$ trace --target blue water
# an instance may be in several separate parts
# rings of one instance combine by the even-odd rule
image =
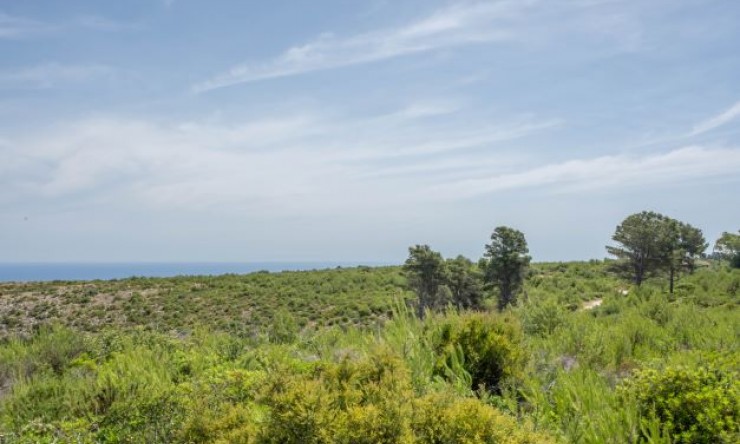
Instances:
[[[361,265],[381,265],[370,263],[324,262],[267,262],[261,263],[253,262],[251,263],[24,263],[18,264],[0,263],[0,282],[6,282],[13,281],[18,282],[68,280],[101,280],[120,279],[132,277],[168,277],[184,275],[206,275],[241,274],[265,270],[271,272],[333,268],[338,266],[347,267]]]

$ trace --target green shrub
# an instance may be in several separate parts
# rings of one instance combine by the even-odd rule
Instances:
[[[276,312],[272,321],[268,329],[268,333],[270,342],[281,344],[285,344],[295,342],[298,337],[299,327],[295,319],[291,313],[286,310],[281,309]]]
[[[565,310],[562,304],[560,304],[553,298],[549,298],[535,303],[527,303],[523,305],[520,315],[524,331],[529,334],[544,336],[552,334],[558,327],[562,325],[565,319]]]
[[[254,422],[254,412],[246,405],[239,405],[223,404],[215,408],[199,405],[200,409],[191,414],[176,438],[176,442],[189,443],[240,444],[251,444],[256,442],[257,431]]]
[[[504,382],[516,380],[521,376],[524,360],[521,327],[513,318],[490,314],[472,313],[444,319],[438,329],[435,348],[439,357],[435,372],[444,377],[449,368],[453,367],[461,351],[463,360],[462,366],[469,373],[472,383],[471,390],[483,389],[499,393]]]
[[[410,403],[412,393],[409,374],[401,360],[387,351],[379,351],[362,361],[354,362],[347,359],[337,364],[327,366],[314,375],[299,376],[288,373],[278,376],[273,382],[271,390],[266,394],[265,401],[271,408],[269,419],[260,433],[259,443],[397,443],[410,442]]]
[[[619,388],[627,402],[636,401],[644,421],[657,418],[666,432],[673,437],[675,443],[714,444],[740,442],[740,382],[738,370],[723,370],[715,366],[703,366],[691,368],[678,366],[661,369],[646,369],[637,372],[633,378],[625,381]]]
[[[415,401],[413,427],[416,438],[415,442],[423,444],[484,444],[488,443],[505,444],[542,444],[555,442],[546,436],[527,431],[518,425],[515,420],[509,417],[492,407],[484,404],[473,398],[457,398],[449,395],[437,393],[428,395]]]

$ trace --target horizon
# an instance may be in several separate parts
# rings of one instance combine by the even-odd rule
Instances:
[[[0,10],[0,192],[0,264],[325,263],[338,262],[403,263],[410,245],[427,244],[447,257],[480,257],[494,227],[504,225],[524,232],[534,262],[603,261],[616,226],[628,215],[650,209],[700,228],[711,247],[720,234],[740,229],[740,52],[740,3],[728,1],[690,2],[570,1],[373,1],[358,3],[323,0],[307,4],[222,1],[205,4],[178,0],[143,0],[102,4],[90,0],[5,3]]]

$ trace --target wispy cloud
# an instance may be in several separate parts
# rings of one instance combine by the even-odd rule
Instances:
[[[511,163],[513,157],[505,153],[505,143],[551,127],[548,122],[518,121],[487,127],[465,122],[432,130],[424,118],[395,111],[385,115],[345,119],[309,112],[234,124],[212,122],[152,123],[139,120],[114,118],[84,120],[9,139],[0,145],[0,154],[15,161],[0,165],[0,202],[16,199],[72,198],[77,201],[115,193],[125,201],[165,208],[199,208],[223,205],[243,205],[248,209],[260,208],[266,211],[311,212],[378,204],[383,205],[426,194],[426,188],[440,179],[461,177],[484,165]],[[470,149],[485,146],[485,151]]]
[[[40,34],[47,32],[53,29],[53,26],[29,18],[14,16],[0,12],[0,39],[16,39],[23,38]]]
[[[113,20],[109,18],[95,15],[84,15],[76,18],[73,22],[72,26],[76,26],[93,30],[108,31],[114,32],[117,31],[125,31],[137,29],[141,26],[136,22],[132,22]]]
[[[74,65],[55,63],[48,63],[46,64],[13,70],[4,71],[0,71],[0,89],[5,88],[48,88],[64,83],[84,82],[94,78],[109,77],[114,74],[114,70],[109,66],[98,64],[88,64]]]
[[[61,20],[54,23],[23,17],[10,15],[0,12],[0,39],[22,39],[36,37],[51,34],[56,34],[63,31],[73,29],[86,29],[102,31],[122,31],[135,29],[141,26],[137,23],[117,21],[102,16],[90,15],[81,16],[67,20]]]
[[[621,155],[605,156],[587,159],[577,159],[538,167],[515,173],[475,178],[452,182],[436,187],[435,191],[450,198],[468,197],[510,190],[528,188],[547,187],[548,191],[579,192],[611,188],[620,188],[637,187],[649,184],[671,184],[682,180],[730,175],[736,174],[740,169],[740,149],[691,147],[641,157]]]
[[[462,3],[437,11],[423,19],[399,28],[376,31],[343,38],[327,34],[312,42],[291,48],[278,57],[265,63],[248,63],[239,65],[194,86],[193,91],[202,92],[236,84],[366,63],[444,48],[476,43],[508,40],[512,35],[502,26],[496,26],[496,22],[518,15],[533,2],[529,0],[469,3]]]
[[[706,133],[722,126],[740,117],[740,101],[739,101],[723,112],[706,120],[705,120],[694,126],[694,127],[688,136],[694,136]]]

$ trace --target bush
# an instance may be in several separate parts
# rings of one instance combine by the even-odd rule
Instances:
[[[461,352],[463,359],[462,367],[469,373],[472,383],[471,390],[483,389],[499,393],[504,382],[518,379],[521,375],[524,361],[521,327],[511,318],[488,314],[477,313],[447,318],[439,327],[436,348],[439,358],[434,372],[443,377],[455,363]]]
[[[432,394],[417,400],[414,404],[414,415],[413,426],[417,443],[430,444],[479,444],[490,443],[503,444],[548,443],[553,442],[548,437],[527,431],[518,426],[516,422],[494,408],[484,404],[473,398],[457,398],[444,394]]]
[[[658,419],[666,433],[672,435],[674,443],[689,443],[700,444],[740,442],[740,380],[737,370],[726,371],[714,366],[702,366],[697,368],[677,367],[669,367],[661,370],[647,369],[637,372],[633,378],[624,382],[620,389],[627,402],[636,402],[644,425],[653,419]]]
[[[270,342],[281,344],[293,343],[297,340],[299,332],[299,327],[291,313],[286,310],[282,309],[277,311],[268,330],[268,333]]]
[[[256,431],[253,422],[254,413],[244,405],[233,405],[225,404],[215,408],[206,408],[197,414],[192,415],[184,425],[177,438],[177,442],[190,443],[206,442],[219,444],[236,443],[251,444],[255,442]]]
[[[730,262],[730,266],[735,269],[740,269],[740,252],[738,252],[731,258]]]
[[[375,352],[369,359],[356,362],[346,359],[339,364],[329,365],[313,375],[298,376],[291,372],[276,376],[265,398],[271,409],[269,417],[259,437],[260,443],[397,443],[410,442],[409,411],[408,403],[412,396],[409,374],[401,360],[386,351]]]
[[[544,336],[552,334],[565,320],[565,311],[562,305],[552,298],[534,303],[526,303],[522,308],[521,315],[524,331],[529,334]]]

